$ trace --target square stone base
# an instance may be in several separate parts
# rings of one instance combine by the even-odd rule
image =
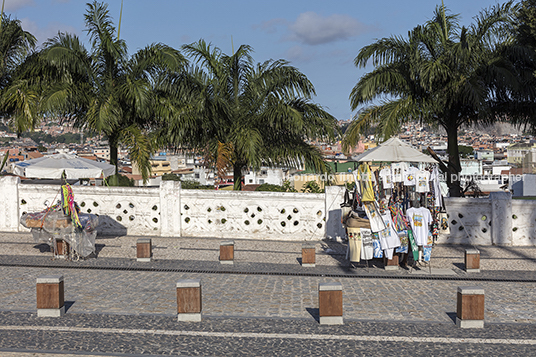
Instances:
[[[137,261],[140,262],[151,262],[152,260],[152,258],[150,257],[146,258],[137,258]]]
[[[40,317],[63,317],[65,313],[65,306],[62,307],[58,309],[37,309],[37,316]]]
[[[462,320],[457,317],[456,319],[456,323],[457,327],[462,328],[483,328],[484,326],[484,320]]]
[[[392,271],[400,269],[399,268],[399,266],[397,265],[386,265],[385,267],[384,265],[384,270],[388,270]]]
[[[233,265],[234,263],[234,261],[232,260],[220,260],[220,264],[222,264]]]
[[[201,313],[180,313],[176,316],[178,316],[178,321],[189,322],[200,322],[201,320]]]
[[[480,273],[480,269],[466,269],[466,272],[469,273]]]
[[[317,265],[313,263],[304,263],[303,262],[302,267],[314,267]]]
[[[320,324],[323,325],[339,325],[343,324],[343,317],[341,316],[321,316],[319,320]]]

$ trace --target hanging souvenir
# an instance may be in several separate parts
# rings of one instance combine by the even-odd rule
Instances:
[[[377,201],[371,202],[364,202],[363,205],[365,209],[366,214],[369,219],[372,232],[378,232],[383,230],[387,228],[382,218],[381,217]]]
[[[373,257],[376,258],[383,258],[383,252],[380,241],[378,238],[378,233],[373,233]]]
[[[413,233],[411,230],[408,230],[407,233],[409,244],[410,247],[412,252],[414,261],[418,261],[419,255],[419,250],[414,238]]]
[[[361,239],[362,243],[361,258],[363,260],[372,260],[374,251],[373,244],[372,231],[369,229],[361,228]]]
[[[439,213],[439,227],[440,233],[445,234],[450,234],[450,230],[447,213]]]
[[[400,246],[395,249],[395,252],[398,253],[408,253],[408,246],[409,244],[407,232],[405,229],[404,231],[398,232],[398,234],[400,241]]]
[[[425,262],[429,262],[431,260],[432,246],[433,245],[427,245],[423,246],[423,259]]]
[[[362,228],[347,228],[348,234],[349,254],[349,258],[350,262],[360,262],[361,254],[362,243],[360,229]]]
[[[375,201],[372,180],[372,174],[368,165],[363,164],[359,167],[358,171],[359,185],[360,183],[362,197],[360,198],[364,202]]]

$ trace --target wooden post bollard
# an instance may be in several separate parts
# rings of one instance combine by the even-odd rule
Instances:
[[[320,324],[332,325],[343,324],[343,312],[342,289],[342,284],[337,282],[331,282],[327,283],[319,283],[319,308]]]
[[[176,287],[177,291],[177,303],[178,321],[182,321],[197,322],[201,321],[202,304],[201,285],[200,279],[186,279],[177,281]]]
[[[152,246],[151,239],[147,238],[141,238],[137,240],[136,250],[137,248],[137,261],[142,262],[148,262],[152,260]]]
[[[316,264],[315,245],[314,243],[304,243],[302,246],[302,267],[315,267]]]
[[[466,249],[465,252],[465,267],[466,272],[480,272],[480,252],[476,249]]]
[[[387,257],[384,257],[384,269],[387,270],[398,270],[399,268],[399,258],[398,254],[393,254],[393,255],[392,259],[387,259]]]
[[[484,289],[477,287],[467,286],[469,287],[458,287],[457,294],[457,312],[456,325],[461,328],[484,328],[484,312],[485,302]]]
[[[54,258],[60,258],[65,259],[69,257],[70,247],[69,243],[62,239],[54,239],[54,243],[53,247],[54,253]]]
[[[224,241],[220,243],[220,263],[223,264],[234,264],[234,241]]]
[[[45,275],[37,278],[36,288],[37,306],[37,317],[61,317],[65,314],[64,297],[64,280],[62,275]]]

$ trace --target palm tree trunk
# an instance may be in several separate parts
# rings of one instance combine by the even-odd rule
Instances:
[[[233,190],[242,190],[242,170],[244,166],[242,163],[235,162],[233,165],[233,179],[234,181]]]
[[[447,138],[448,142],[447,151],[449,157],[448,162],[447,183],[449,190],[450,197],[461,197],[462,194],[460,182],[460,177],[461,167],[459,154],[457,133],[458,127],[454,124],[446,127],[447,133]]]
[[[108,135],[108,140],[110,152],[110,164],[111,164],[115,166],[115,174],[111,182],[109,182],[113,185],[117,185],[118,183],[118,145],[116,136],[112,135]]]

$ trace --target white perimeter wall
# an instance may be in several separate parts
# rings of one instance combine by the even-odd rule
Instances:
[[[316,240],[326,238],[334,239],[345,235],[341,222],[340,204],[343,200],[344,188],[336,186],[326,187],[326,193],[321,194],[195,190],[182,190],[179,182],[163,181],[158,188],[120,188],[73,186],[74,197],[83,212],[99,215],[98,233],[102,235],[126,235],[181,237],[206,237],[278,240]],[[510,193],[491,193],[489,199],[445,198],[450,227],[450,234],[440,234],[438,243],[456,244],[536,246],[536,200],[512,200]],[[0,179],[0,232],[19,232],[30,231],[18,223],[23,212],[39,212],[60,199],[59,186],[45,185],[22,185],[17,177],[6,176]]]
[[[72,186],[75,200],[83,213],[91,213],[99,216],[98,232],[102,235],[144,235],[149,236],[243,238],[291,240],[317,240],[325,237],[336,238],[344,235],[340,219],[340,204],[343,199],[344,187],[328,187],[325,194],[215,191],[205,190],[182,190],[179,182],[163,181],[158,188],[123,188]],[[60,199],[60,185],[22,185],[17,177],[2,177],[0,181],[0,231],[9,232],[19,232],[30,231],[19,223],[20,216],[25,212],[39,212]]]

